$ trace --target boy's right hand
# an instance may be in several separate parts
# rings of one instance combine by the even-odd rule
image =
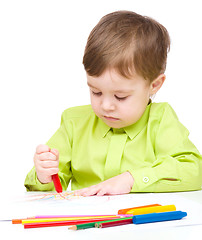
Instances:
[[[34,156],[34,162],[38,180],[43,184],[48,183],[52,181],[52,176],[53,174],[57,174],[59,170],[58,165],[59,167],[59,154],[58,150],[54,149],[51,150],[47,145],[44,145],[42,144],[37,146],[35,155]]]

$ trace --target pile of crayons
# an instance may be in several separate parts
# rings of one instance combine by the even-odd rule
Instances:
[[[70,226],[69,229],[74,230],[84,229],[91,228],[103,228],[128,224],[139,224],[155,222],[175,220],[179,220],[186,216],[187,216],[187,212],[177,211],[175,205],[167,205],[163,206],[158,204],[149,205],[136,207],[125,209],[119,209],[118,214],[112,215],[71,215],[49,216],[36,216],[31,218],[21,219],[13,219],[12,222],[14,224],[22,224],[25,229],[32,228],[50,227],[61,226]]]

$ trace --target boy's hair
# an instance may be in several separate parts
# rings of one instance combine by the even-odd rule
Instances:
[[[106,70],[112,68],[116,69],[118,73],[127,78],[133,78],[134,72],[148,80],[152,81],[155,79],[162,73],[164,73],[166,68],[167,54],[170,48],[170,38],[166,28],[154,20],[148,17],[140,15],[130,11],[118,11],[105,15],[92,30],[88,38],[83,58],[84,67],[88,75],[98,77]]]

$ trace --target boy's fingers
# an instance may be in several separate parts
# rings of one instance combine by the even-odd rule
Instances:
[[[38,145],[36,149],[36,153],[39,154],[46,152],[49,152],[50,150],[50,149],[47,145],[43,144],[39,144],[41,145]]]
[[[97,196],[102,196],[106,194],[107,194],[106,190],[102,189],[98,192],[97,191]]]
[[[88,189],[86,188],[82,188],[84,189],[76,190],[74,191],[74,195],[78,196],[82,196],[82,194]]]
[[[97,185],[95,185],[90,187],[81,195],[86,196],[91,196],[95,195],[100,191],[100,187]]]
[[[57,158],[59,155],[59,151],[56,149],[51,149],[50,152],[53,153]]]
[[[79,196],[90,196],[89,193],[91,187],[89,188],[85,188],[78,190],[74,191],[74,195]]]
[[[49,168],[45,169],[45,171],[46,175],[51,177],[52,180],[52,175],[59,173],[58,172],[58,168]],[[44,167],[43,170],[44,172]]]
[[[40,164],[43,169],[46,168],[58,168],[58,164],[59,165],[57,161],[42,161]]]
[[[55,155],[53,153],[49,152],[45,152],[43,153],[42,153],[38,155],[38,159],[42,161],[48,161],[48,160],[52,161],[56,161],[57,159]]]
[[[73,193],[75,193],[75,195],[86,196],[84,197],[91,196],[95,195],[102,196],[106,194],[107,194],[107,192],[103,185],[101,184],[96,184],[98,185],[94,185],[90,187],[79,190],[77,190]]]

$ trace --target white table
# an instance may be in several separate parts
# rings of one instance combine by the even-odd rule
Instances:
[[[52,199],[48,200],[28,201],[29,197],[39,193],[27,193],[16,196],[8,196],[7,199],[1,200],[0,219],[8,219],[28,217],[38,215],[53,214],[57,215],[66,214],[116,214],[119,209],[149,204],[158,203],[163,205],[172,204],[176,205],[177,210],[186,211],[188,216],[182,220],[138,225],[131,224],[122,226],[102,229],[90,229],[74,231],[69,230],[68,227],[58,227],[31,229],[24,229],[22,225],[12,225],[10,221],[0,222],[0,232],[4,239],[44,239],[69,239],[73,240],[80,239],[90,239],[101,240],[112,239],[116,240],[133,239],[140,240],[145,239],[154,240],[179,240],[202,239],[202,191],[196,191],[192,192],[172,193],[153,193],[131,194],[119,196],[110,196],[98,197],[82,198],[66,200],[58,200]]]

